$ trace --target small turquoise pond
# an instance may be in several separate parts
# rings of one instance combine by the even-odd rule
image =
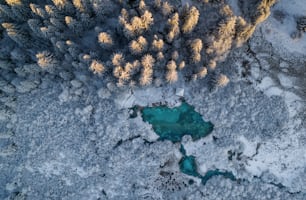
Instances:
[[[220,171],[219,169],[207,171],[205,175],[203,177],[202,175],[198,173],[195,158],[194,156],[187,156],[184,148],[183,145],[182,145],[180,150],[183,155],[183,156],[179,163],[180,171],[188,175],[200,178],[203,185],[205,185],[208,180],[214,176],[216,176],[220,175],[231,180],[235,181],[236,179],[234,175],[230,172],[226,171]]]
[[[194,110],[194,107],[184,102],[180,106],[172,108],[169,108],[165,106],[145,107],[145,108],[136,107],[132,108],[133,113],[129,116],[133,118],[137,117],[137,111],[141,110],[143,121],[147,122],[151,124],[156,134],[158,134],[160,140],[169,140],[173,142],[180,142],[184,135],[190,135],[193,140],[197,140],[201,138],[206,136],[212,132],[214,126],[211,122],[207,122],[203,120],[202,116]],[[180,171],[188,175],[200,178],[203,184],[207,184],[206,183],[209,179],[214,176],[219,175],[232,180],[236,180],[232,173],[227,171],[223,172],[218,169],[208,171],[203,177],[198,171],[196,161],[194,156],[187,156],[182,144],[180,150],[183,156],[179,163]]]
[[[193,107],[188,104],[184,102],[180,106],[172,108],[169,108],[165,106],[150,107],[146,107],[142,109],[142,117],[145,122],[152,124],[154,131],[159,135],[161,140],[169,140],[173,142],[177,142],[181,140],[184,135],[190,135],[194,141],[206,136],[212,132],[214,125],[210,122],[205,122],[200,114],[195,111]]]
[[[184,174],[190,175],[195,177],[199,177],[200,176],[197,171],[197,168],[195,158],[194,156],[185,156],[180,160],[179,165],[181,172],[186,173]]]

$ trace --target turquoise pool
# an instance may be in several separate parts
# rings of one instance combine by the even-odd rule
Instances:
[[[155,132],[159,135],[161,140],[169,140],[173,142],[177,142],[181,141],[182,137],[185,135],[190,135],[194,141],[206,136],[212,132],[214,125],[210,122],[204,121],[201,115],[195,111],[193,107],[188,104],[184,102],[180,106],[172,108],[169,108],[165,106],[150,107],[146,107],[142,109],[142,117],[145,122],[149,122],[152,126]]]
[[[147,107],[143,108],[137,107],[132,108],[133,112],[130,117],[134,119],[137,115],[137,111],[141,109],[141,114],[144,121],[151,124],[156,134],[158,134],[160,140],[169,140],[173,142],[180,142],[184,135],[190,135],[193,140],[197,140],[208,135],[213,131],[214,125],[210,122],[204,121],[201,115],[195,111],[193,107],[185,102],[183,102],[180,106],[172,108],[168,108],[167,106],[163,106]],[[197,164],[194,155],[187,156],[183,145],[182,144],[180,150],[183,156],[179,162],[180,171],[188,175],[200,178],[203,185],[213,176],[219,175],[232,180],[237,180],[231,172],[223,171],[219,170],[219,169],[207,171],[204,176],[199,173],[197,168]]]

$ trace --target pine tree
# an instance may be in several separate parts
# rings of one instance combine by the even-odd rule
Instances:
[[[50,68],[55,67],[58,63],[56,59],[51,53],[47,51],[42,51],[44,52],[41,52],[37,54],[36,53],[37,63],[38,65],[43,68]]]
[[[198,73],[198,77],[201,78],[203,78],[207,75],[208,71],[206,67],[202,67]]]
[[[56,18],[51,17],[50,19],[49,19],[51,24],[57,28],[59,30],[65,30],[66,27],[65,26],[63,22],[61,22],[63,21]]]
[[[197,38],[197,39],[192,40],[190,46],[193,53],[201,53],[202,47],[203,49],[203,44],[201,39]]]
[[[161,0],[154,0],[154,7],[156,8],[160,8],[162,4],[160,3],[162,3]]]
[[[104,64],[97,60],[93,60],[90,65],[90,69],[94,74],[98,74],[100,75],[105,71],[105,67]]]
[[[22,0],[5,0],[8,5],[11,6],[21,6],[22,4]]]
[[[166,78],[167,82],[172,83],[176,82],[178,79],[178,75],[176,70],[175,69],[173,70],[168,70],[166,76]]]
[[[223,74],[221,74],[217,77],[216,81],[216,85],[219,87],[223,87],[226,86],[229,82],[229,80],[227,76]]]
[[[139,6],[138,6],[141,11],[145,11],[147,8],[146,4],[145,4],[144,0],[140,0],[139,2]]]
[[[114,55],[113,53],[112,60],[112,64],[115,66],[119,66],[123,65],[124,61],[124,57],[122,53],[115,53]]]
[[[174,53],[173,51],[171,57],[173,60],[177,60],[179,58],[179,54],[178,51],[174,51]]]
[[[102,33],[99,33],[98,37],[98,41],[100,45],[104,48],[107,48],[112,46],[113,45],[113,41],[111,35],[105,32],[100,32]]]
[[[67,0],[52,0],[53,4],[57,7],[58,10],[68,13],[67,12],[70,14],[72,14],[73,9],[73,5]]]
[[[168,42],[172,42],[174,38],[178,36],[180,32],[179,27],[179,17],[178,13],[176,13],[169,19],[168,20],[168,24],[170,28],[169,29],[169,33],[167,35],[167,40]]]
[[[27,23],[31,30],[31,33],[40,38],[44,38],[44,34],[42,33],[41,28],[43,25],[41,21],[42,20],[36,19],[29,19]]]
[[[178,70],[183,70],[181,69],[185,68],[185,61],[181,61],[178,68],[180,69]]]
[[[118,8],[116,6],[113,2],[113,0],[102,0],[104,1],[98,0],[94,0],[92,4],[92,7],[94,12],[98,19],[104,19],[108,17],[108,16],[113,14]]]
[[[189,7],[190,6],[186,5],[183,12],[183,17],[182,32],[185,33],[189,33],[194,29],[198,22],[200,14],[197,8],[193,6],[189,9]]]
[[[73,32],[78,35],[82,35],[81,34],[83,31],[82,24],[75,19],[69,16],[65,16],[65,22],[69,29]]]
[[[64,9],[65,5],[68,4],[67,0],[52,0],[53,3],[57,8],[61,10]]]
[[[0,20],[3,21],[8,22],[12,22],[14,19],[14,14],[12,12],[10,7],[6,5],[1,5],[0,3]]]
[[[168,16],[169,15],[173,12],[174,8],[173,7],[169,2],[166,1],[162,3],[162,7],[161,10],[162,8],[162,13],[164,16]]]
[[[152,13],[147,10],[139,17],[138,16],[134,16],[129,24],[128,19],[128,15],[125,9],[122,9],[121,14],[119,17],[119,21],[122,26],[123,26],[126,37],[134,37],[139,35],[148,30],[153,23],[154,19],[153,18]]]
[[[141,63],[143,67],[142,70],[140,80],[140,85],[144,86],[147,85],[151,84],[153,79],[152,77],[153,73],[153,67],[155,60],[150,54],[146,54],[148,55],[143,56],[141,60]]]
[[[166,66],[168,70],[174,70],[178,67],[177,66],[174,60],[170,60],[167,64],[167,66]]]
[[[152,80],[153,70],[150,68],[143,68],[141,73],[140,84],[140,85],[144,86],[149,85],[151,84],[153,79]]]
[[[177,66],[174,60],[171,60],[167,63],[167,67],[166,65],[167,69],[166,78],[167,82],[172,83],[176,82],[178,78],[178,75],[176,70]]]
[[[145,51],[147,48],[147,41],[144,37],[140,36],[136,39],[138,40],[132,40],[129,45],[131,53],[136,55],[141,53]]]
[[[144,68],[152,68],[154,64],[155,60],[150,54],[147,54],[143,56],[141,60],[141,63]]]
[[[212,68],[212,70],[216,68],[217,64],[215,60],[210,60],[208,65],[211,70]]]
[[[1,23],[2,26],[6,31],[9,37],[19,45],[23,47],[30,47],[31,45],[31,40],[28,34],[23,30],[22,31],[22,27],[17,25],[18,24],[10,23]]]
[[[162,39],[158,39],[156,35],[155,34],[154,39],[152,43],[152,49],[156,51],[162,51],[164,46],[164,41]]]
[[[72,2],[77,11],[81,12],[82,13],[86,12],[87,13],[91,13],[90,10],[89,6],[89,2],[85,0],[72,0]]]
[[[42,18],[43,19],[47,19],[48,15],[46,11],[38,5],[31,3],[30,6],[30,8],[32,12],[33,13],[38,16]]]
[[[20,0],[5,0],[7,4],[11,7],[11,10],[15,17],[14,20],[17,21],[23,22],[25,21],[31,16],[30,11],[30,10],[27,4],[28,2]]]
[[[51,5],[45,5],[45,12],[49,15],[47,16],[57,18],[59,19],[63,17],[63,15],[55,6]]]

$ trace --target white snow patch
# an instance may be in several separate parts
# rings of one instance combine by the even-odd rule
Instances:
[[[293,180],[301,173],[303,173],[304,168],[306,164],[306,160],[305,158],[306,152],[306,148],[300,148],[298,144],[295,144],[287,138],[280,139],[276,139],[268,142],[262,145],[257,155],[251,160],[249,160],[246,166],[246,170],[252,174],[257,176],[261,176],[264,172],[268,171],[277,177],[280,182],[284,185],[291,188],[291,190],[298,190],[303,188],[293,188],[294,184]],[[291,137],[295,138],[294,134],[293,132]],[[304,188],[302,189],[306,189],[305,186],[299,186]]]
[[[267,96],[271,97],[272,96],[281,96],[283,92],[284,91],[279,88],[275,86],[274,86],[272,87],[271,87],[264,91],[266,92],[264,92]]]
[[[64,89],[60,95],[59,94],[59,99],[61,103],[67,102],[69,99],[69,93],[68,89]]]
[[[76,88],[79,88],[83,85],[82,82],[76,79],[71,81],[70,80],[71,85]]]
[[[128,91],[126,92],[124,92],[115,99],[115,102],[122,108],[129,108],[133,107],[133,104],[134,106],[136,100],[134,95],[133,95]]]
[[[109,90],[106,88],[103,88],[99,89],[97,93],[100,98],[102,99],[106,99],[110,98],[111,94]]]
[[[161,89],[157,88],[148,88],[144,90],[138,90],[134,91],[134,94],[136,101],[135,103],[138,105],[145,106],[149,104],[155,103],[161,101],[163,94]]]
[[[134,120],[133,118],[133,121],[137,127],[141,127],[142,128],[141,133],[142,138],[146,139],[147,141],[152,142],[156,141],[159,137],[154,131],[152,127],[153,126],[148,123],[144,123],[144,122],[141,116],[140,117],[140,113],[139,112],[137,116]]]
[[[279,73],[278,76],[278,78],[282,86],[287,88],[291,88],[294,86],[294,82],[293,84],[295,78],[293,77],[287,76],[287,75],[283,73]]]
[[[239,141],[242,143],[243,147],[243,154],[249,157],[251,157],[256,154],[256,151],[257,143],[254,143],[249,141],[242,135],[238,138],[238,142]]]
[[[279,1],[278,1],[274,8],[275,9],[282,10],[288,13],[288,14],[297,15],[305,15],[306,11],[306,6],[305,1],[301,0],[295,0],[285,1],[281,0]]]
[[[284,98],[288,108],[289,113],[289,117],[293,117],[294,116],[298,113],[300,112],[304,105],[301,98],[295,94],[291,92],[286,91],[285,93],[284,91]]]
[[[208,170],[206,164],[203,164],[199,166],[198,169],[200,174],[205,174]]]
[[[178,148],[174,150],[174,155],[176,159],[177,157],[177,160],[180,160],[183,156],[181,152],[180,152]],[[176,166],[177,166],[177,165],[176,164]]]
[[[261,24],[261,27],[263,30],[264,37],[270,42],[272,43],[273,47],[277,49],[281,53],[287,54],[288,52],[293,53],[297,53],[302,55],[306,55],[306,36],[304,33],[301,38],[297,39],[292,39],[291,34],[297,31],[295,16],[306,16],[306,6],[305,1],[297,0],[284,1],[280,1],[276,4],[272,10],[278,10],[282,11],[286,14],[284,19],[282,23],[278,21],[271,15],[266,21]]]
[[[184,136],[183,139],[182,143],[186,152],[186,155],[190,155],[195,156],[195,158],[197,162],[197,166],[199,166],[199,173],[204,176],[208,170],[212,169],[216,169],[216,167],[219,169],[225,170],[232,171],[232,167],[230,166],[228,161],[227,150],[220,148],[213,143],[212,141],[212,137],[210,136],[205,137],[200,139],[196,141],[192,141],[191,137],[189,136]],[[211,156],[213,155],[219,155],[217,156]],[[205,145],[202,144],[205,143]]]
[[[87,122],[85,121],[89,120],[89,119],[92,114],[93,110],[93,106],[89,105],[83,108],[84,109],[78,108],[75,109],[75,114],[79,116],[82,122]]]
[[[267,76],[263,78],[260,84],[258,84],[258,88],[263,91],[276,84],[274,82],[270,77]]]
[[[35,166],[34,163],[30,162],[27,163],[25,167],[28,170],[33,173],[39,173],[46,177],[50,177],[57,176],[61,178],[65,183],[66,185],[70,186],[74,183],[70,180],[74,175],[78,175],[82,178],[87,178],[91,176],[98,171],[99,167],[100,166],[91,166],[90,168],[86,169],[80,166],[79,165],[79,164],[75,162],[75,160],[74,156],[76,156],[77,155],[72,156],[72,154],[68,152],[60,152],[60,153],[52,158],[47,158],[43,161],[38,164],[36,162]]]
[[[297,103],[297,102],[302,100],[301,98],[292,92],[287,91],[284,93],[284,97],[288,103],[292,104],[293,103]]]
[[[182,88],[177,88],[176,91],[176,95],[180,97],[183,97],[184,95],[184,89]]]
[[[251,69],[252,78],[253,77],[255,78],[253,79],[258,79],[260,76],[260,71],[259,67],[255,66],[257,67],[253,66]]]
[[[175,91],[171,90],[171,88],[168,88],[164,89],[160,88],[148,87],[149,88],[145,88],[137,89],[132,92],[133,91],[128,91],[120,93],[115,99],[115,102],[122,108],[130,108],[134,106],[134,105],[145,106],[152,106],[152,104],[157,103],[165,103],[169,108],[179,105],[179,99],[180,97],[175,95]]]
[[[257,89],[264,92],[264,94],[270,97],[273,96],[282,96],[287,106],[289,114],[289,117],[292,117],[296,115],[300,111],[303,106],[302,99],[298,96],[295,93],[284,90],[279,87],[277,87],[277,85],[271,77],[267,76],[262,79],[261,83],[257,85]],[[288,86],[293,84],[293,80],[285,75],[279,74],[279,78],[281,83],[284,85]]]

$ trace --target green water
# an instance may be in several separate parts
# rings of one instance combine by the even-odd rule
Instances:
[[[182,172],[189,175],[193,176],[198,177],[199,175],[197,171],[197,165],[196,167],[195,157],[193,156],[185,156],[180,160],[179,164],[181,172]]]
[[[147,107],[142,109],[142,117],[145,122],[149,122],[153,127],[154,131],[159,135],[161,140],[169,140],[173,142],[177,142],[181,140],[184,135],[190,135],[194,141],[206,136],[213,131],[213,124],[210,122],[205,122],[202,117],[199,113],[195,112],[194,108],[187,103],[183,102],[180,107],[171,108],[165,107],[167,106]]]
[[[221,171],[218,169],[214,170],[211,170],[207,171],[205,175],[201,177],[201,183],[205,185],[208,180],[214,176],[215,176],[219,175],[225,177],[223,178],[231,179],[229,180],[235,181],[236,179],[232,172],[225,171]]]
[[[180,171],[188,175],[189,175],[200,178],[203,185],[204,184],[205,185],[208,180],[214,176],[220,175],[231,180],[235,181],[236,179],[234,175],[230,172],[226,171],[220,171],[219,169],[207,171],[205,175],[203,176],[198,173],[195,158],[194,156],[187,156],[184,148],[182,144],[180,150],[183,155],[183,156],[179,163],[180,169]]]
[[[169,140],[173,142],[180,142],[184,135],[190,135],[194,141],[206,136],[212,132],[214,125],[210,122],[205,122],[200,114],[195,111],[193,107],[188,104],[184,102],[178,107],[170,108],[165,106],[147,107],[141,109],[141,112],[143,120],[151,124],[156,134],[158,134],[160,140]],[[203,177],[198,171],[196,161],[194,156],[187,156],[183,145],[182,144],[180,150],[183,156],[179,163],[180,170],[181,172],[191,176],[197,177],[201,179],[202,184],[206,184],[209,179],[214,176],[219,175],[232,180],[236,180],[234,176],[231,172],[217,170],[209,170]],[[139,110],[139,107],[134,107],[130,116],[131,118],[135,118],[137,115],[137,110]]]

